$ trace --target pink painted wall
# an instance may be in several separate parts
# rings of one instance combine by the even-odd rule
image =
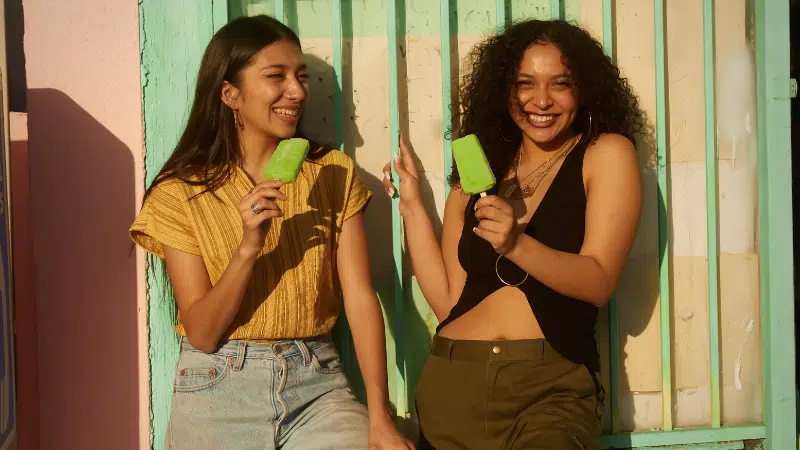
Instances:
[[[47,450],[134,449],[149,448],[147,347],[142,255],[133,251],[127,233],[142,194],[143,177],[138,12],[136,0],[27,0],[23,2],[25,18],[25,48],[28,91],[28,138],[30,231],[35,282],[35,319],[37,323],[37,345],[40,449]]]

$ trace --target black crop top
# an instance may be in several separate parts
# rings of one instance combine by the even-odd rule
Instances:
[[[523,232],[545,245],[556,250],[578,254],[583,244],[585,229],[586,198],[583,180],[582,167],[587,144],[581,143],[568,154],[545,195]],[[591,304],[557,293],[534,278],[529,276],[518,288],[525,294],[546,339],[550,345],[565,357],[575,363],[585,365],[592,371],[599,371],[599,358],[595,338],[595,327],[598,315],[598,308]],[[473,195],[465,210],[465,222],[458,248],[458,260],[468,275],[462,294],[448,316],[438,327],[437,331],[469,311],[495,291],[506,286],[498,277],[498,272],[506,282],[513,285],[525,279],[525,272],[506,258],[500,258],[496,271],[495,263],[499,256],[488,242],[474,234],[473,229],[478,224],[473,206],[479,197]],[[497,186],[488,193],[496,194]]]

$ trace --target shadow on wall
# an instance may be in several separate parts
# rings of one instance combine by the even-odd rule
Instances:
[[[665,225],[659,223],[660,217],[666,217],[666,200],[657,180],[657,165],[669,163],[656,161],[656,145],[654,127],[645,119],[645,128],[636,143],[642,175],[644,201],[636,242],[617,286],[616,294],[618,337],[618,372],[619,376],[618,409],[620,429],[624,431],[633,431],[636,427],[637,418],[635,397],[636,393],[626,369],[630,362],[625,350],[631,339],[639,336],[647,330],[653,316],[659,314],[656,310],[659,300],[659,268],[669,256],[665,243],[660,238],[658,230]],[[604,380],[606,391],[605,403],[610,407],[610,377],[606,373]],[[606,431],[611,428],[612,417],[609,413],[604,419]],[[608,315],[608,308],[603,308],[600,313],[603,322]],[[660,372],[660,367],[656,366],[641,370]],[[673,276],[670,264],[670,282]],[[608,342],[608,337],[598,337],[604,339]],[[668,183],[667,190],[671,189]]]
[[[135,215],[135,168],[131,150],[66,94],[53,88],[28,90],[30,179],[30,206],[36,275],[41,441],[41,449],[107,449],[110,442],[118,450],[139,449],[137,318],[137,285],[135,256],[131,251],[127,231]]]
[[[389,264],[384,264],[392,253],[391,224],[391,201],[383,191],[383,180],[360,168],[359,176],[368,189],[374,194],[365,215],[366,230],[373,273],[373,282],[387,316],[386,325],[390,335],[396,339],[401,335],[404,343],[407,379],[409,398],[413,395],[422,367],[427,356],[431,335],[428,324],[415,304],[425,303],[420,294],[413,295],[410,259],[404,258],[405,274],[403,278],[405,295],[403,333],[397,333],[393,295],[393,281],[398,275]],[[364,146],[364,140],[356,125],[357,114],[354,102],[349,69],[351,65],[352,45],[346,40],[343,47],[344,85],[343,93],[335,84],[325,82],[334,79],[333,68],[329,63],[312,54],[306,53],[304,57],[309,69],[313,85],[320,84],[315,91],[312,86],[311,95],[304,114],[304,131],[311,137],[325,143],[343,144],[345,152],[353,158],[356,149]],[[342,98],[345,135],[342,142],[337,142],[333,125],[332,106],[336,97]],[[437,231],[441,230],[441,223],[435,208],[434,192],[428,180],[422,179],[422,188],[425,201]],[[360,398],[364,399],[363,384],[355,364],[349,367],[350,378]],[[400,104],[405,104],[405,86],[401,86],[399,94],[401,99]],[[385,152],[387,162],[389,158],[388,148],[377,148],[373,151]],[[401,129],[408,137],[408,123],[401,123]],[[401,112],[401,118],[407,119],[407,113]],[[421,173],[425,168],[417,161]],[[350,347],[350,353],[355,360],[355,354]]]

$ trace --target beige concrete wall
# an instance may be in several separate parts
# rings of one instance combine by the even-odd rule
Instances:
[[[747,17],[746,0],[734,0],[717,9],[715,18],[717,107],[719,243],[722,419],[724,424],[760,422],[761,418],[761,362],[756,201],[755,71]],[[708,299],[704,85],[703,22],[702,3],[691,0],[666,1],[666,61],[668,152],[670,195],[670,250],[671,276],[673,417],[675,426],[701,426],[710,424]],[[622,378],[621,420],[623,430],[659,428],[662,421],[658,290],[655,194],[655,178],[648,164],[644,164],[648,199],[638,240],[620,287],[620,325],[648,323],[638,336],[621,334],[625,373]],[[652,2],[616,1],[616,54],[618,64],[636,90],[652,126],[655,122],[655,88]],[[602,39],[601,0],[582,0],[582,21],[595,36]],[[639,143],[644,161],[652,158],[654,150],[651,143]]]

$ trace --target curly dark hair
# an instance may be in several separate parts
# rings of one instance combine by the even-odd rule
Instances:
[[[644,127],[637,99],[628,83],[608,56],[604,54],[601,44],[581,28],[565,21],[524,20],[509,26],[502,34],[490,37],[476,46],[469,54],[467,64],[470,69],[463,77],[459,91],[460,110],[454,114],[453,138],[475,134],[484,148],[493,171],[498,180],[506,178],[522,142],[522,133],[511,117],[509,107],[522,107],[510,104],[521,60],[526,50],[533,44],[553,44],[562,52],[565,65],[570,69],[580,106],[573,126],[591,143],[602,133],[617,133],[633,141]],[[457,185],[461,181],[455,164],[450,179],[450,185]]]

